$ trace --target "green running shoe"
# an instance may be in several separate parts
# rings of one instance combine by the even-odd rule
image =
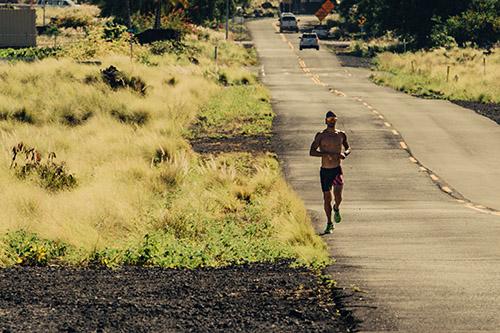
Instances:
[[[333,223],[327,223],[326,230],[325,228],[324,234],[332,234],[334,229],[335,229],[335,227]]]
[[[340,210],[334,208],[334,220],[336,223],[340,223],[342,219],[340,214]]]

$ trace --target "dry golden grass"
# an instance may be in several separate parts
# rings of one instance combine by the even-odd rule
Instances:
[[[0,222],[0,266],[10,265],[23,258],[12,257],[12,248],[8,254],[3,235],[19,230],[35,233],[44,239],[64,242],[78,249],[69,260],[77,263],[96,255],[103,264],[111,262],[159,265],[169,267],[191,267],[283,258],[294,258],[311,263],[326,263],[328,258],[325,246],[312,228],[303,205],[283,180],[277,161],[269,156],[256,157],[246,154],[230,154],[217,157],[202,158],[194,153],[184,138],[202,106],[226,89],[218,83],[218,75],[223,72],[232,80],[241,82],[241,77],[253,78],[251,74],[240,67],[255,63],[255,59],[242,48],[221,40],[219,34],[211,34],[205,39],[198,40],[191,36],[189,42],[196,46],[199,65],[190,64],[185,54],[152,55],[145,47],[138,47],[135,60],[131,62],[119,45],[100,44],[93,46],[103,63],[100,67],[76,63],[73,59],[86,59],[80,49],[68,54],[69,58],[0,65]],[[68,171],[76,177],[77,188],[55,192],[47,191],[29,179],[19,179],[10,167],[10,149],[19,142],[35,147],[46,159],[50,151],[57,153],[57,161],[64,161]],[[140,77],[148,85],[145,97],[129,88],[113,90],[100,79],[100,69],[113,65],[128,75]],[[144,262],[138,254],[150,243],[142,244],[149,237],[155,241],[155,255]],[[211,59],[214,41],[221,46],[219,64],[215,65]],[[108,255],[111,249],[120,255]],[[145,121],[134,123],[138,116]],[[258,84],[251,78],[249,84]]]
[[[150,91],[144,99],[131,91],[113,91],[102,83],[96,84],[84,84],[85,77],[99,74],[98,68],[75,64],[68,60],[63,61],[47,60],[33,64],[21,64],[0,67],[1,76],[7,78],[0,82],[2,93],[0,110],[25,109],[34,119],[34,125],[10,121],[0,123],[0,148],[2,152],[0,166],[0,186],[2,199],[0,203],[0,233],[17,229],[27,229],[35,231],[45,237],[61,239],[75,245],[94,246],[125,237],[129,234],[147,230],[148,216],[158,203],[160,193],[155,182],[160,171],[151,167],[151,161],[160,147],[170,156],[181,153],[190,154],[189,145],[181,138],[182,130],[192,121],[200,104],[207,100],[211,94],[219,89],[214,83],[181,69],[173,67],[154,68],[132,63],[125,56],[106,59],[105,64],[112,63],[123,71],[145,77]],[[37,147],[45,156],[52,151],[56,152],[58,159],[66,162],[70,171],[77,175],[79,186],[74,191],[51,194],[23,180],[16,179],[9,168],[9,149],[19,141]],[[145,112],[151,120],[143,126],[135,126],[121,123],[111,116],[112,109],[124,112]],[[72,127],[64,124],[63,116],[69,114],[77,115],[91,111],[92,117],[83,125]],[[164,81],[173,76],[179,80],[175,87],[168,86]]]
[[[500,103],[500,52],[499,48],[494,49],[492,54],[484,56],[482,50],[456,48],[451,50],[439,49],[431,51],[421,51],[414,53],[397,54],[387,53],[380,54],[377,59],[377,67],[378,71],[374,76],[375,81],[409,93],[432,97],[439,97],[448,99]],[[484,59],[486,63],[486,69],[484,65]]]
[[[100,13],[100,9],[96,6],[92,5],[82,5],[74,7],[68,7],[46,6],[45,9],[45,23],[48,24],[51,22],[51,19],[59,18],[63,17],[76,18],[90,22],[92,22],[98,17]],[[36,7],[36,24],[39,26],[43,25],[43,11],[44,11],[42,7]]]

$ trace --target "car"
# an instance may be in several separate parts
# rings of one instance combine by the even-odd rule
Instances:
[[[280,32],[286,31],[290,31],[299,32],[298,23],[298,21],[295,16],[291,13],[282,13],[279,20],[280,22]]]
[[[299,49],[301,50],[307,48],[314,48],[318,51],[320,47],[319,44],[319,39],[316,33],[304,33],[300,38]]]
[[[318,25],[313,28],[312,33],[316,33],[319,39],[324,39],[328,38],[329,34],[329,30],[327,26],[323,25]]]
[[[67,7],[71,7],[78,6],[74,1],[70,0],[37,0],[37,5],[42,6],[46,5],[47,6],[52,6]]]

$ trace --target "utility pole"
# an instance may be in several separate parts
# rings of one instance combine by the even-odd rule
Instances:
[[[126,20],[127,28],[130,29],[132,27],[131,22],[131,13],[130,4],[130,0],[125,0],[125,8]]]
[[[225,39],[228,40],[229,21],[229,0],[226,0],[226,18],[225,35]]]

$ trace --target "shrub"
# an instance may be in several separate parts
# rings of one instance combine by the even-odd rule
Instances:
[[[101,75],[104,82],[108,84],[114,90],[127,87],[136,92],[142,95],[146,95],[146,84],[141,78],[133,76],[129,78],[126,74],[120,71],[115,67],[111,65],[107,68],[101,71]]]
[[[5,238],[5,242],[7,246],[7,255],[15,264],[23,266],[45,266],[52,260],[64,257],[68,251],[69,247],[65,244],[61,242],[49,240],[42,240],[35,234],[27,232],[23,230],[19,230],[19,231],[8,233]]]
[[[49,153],[47,160],[43,162],[42,155],[36,149],[25,145],[21,142],[12,148],[12,156],[11,167],[14,171],[16,176],[21,179],[32,179],[43,188],[52,192],[56,192],[62,190],[74,188],[77,184],[76,178],[65,169],[65,162],[57,163],[53,160],[57,157],[55,153]],[[24,161],[19,162],[19,157],[24,154],[25,158]]]
[[[62,49],[59,47],[46,47],[38,48],[34,47],[32,48],[28,48],[14,49],[10,48],[6,49],[0,49],[0,58],[6,58],[10,60],[34,60],[38,59],[39,60],[50,57],[56,57],[62,54]]]
[[[446,21],[445,28],[450,36],[452,36],[460,45],[464,46],[467,42],[471,42],[479,46],[488,48],[499,42],[500,38],[500,20],[499,16],[500,8],[500,2],[496,0],[474,0],[470,8],[459,15],[451,17]]]
[[[118,110],[116,109],[111,111],[111,115],[118,120],[123,123],[127,124],[138,125],[138,126],[143,125],[147,122],[149,118],[149,114],[147,112],[141,111],[128,112],[125,110]]]
[[[66,125],[71,126],[76,126],[84,124],[91,117],[92,117],[93,113],[89,111],[83,113],[79,115],[79,114],[69,111],[65,111],[61,117],[61,122]]]
[[[103,33],[103,38],[107,41],[111,41],[120,39],[126,32],[127,34],[127,27],[124,25],[119,24],[111,20],[109,20],[104,24]]]

